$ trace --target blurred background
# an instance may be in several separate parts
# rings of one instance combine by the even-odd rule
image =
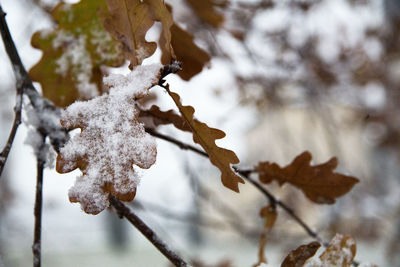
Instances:
[[[268,160],[285,166],[306,149],[312,153],[314,164],[325,162],[335,155],[339,160],[338,171],[360,178],[360,183],[333,205],[314,205],[301,192],[288,186],[280,187],[274,183],[267,185],[268,189],[289,205],[328,242],[336,233],[351,234],[357,241],[357,260],[384,266],[400,266],[400,36],[400,0],[229,0],[187,0],[183,1],[171,0],[175,22],[195,36],[196,43],[210,54],[212,60],[201,73],[187,82],[172,74],[167,79],[172,89],[180,94],[184,104],[195,106],[197,118],[211,126],[224,130],[228,136],[216,143],[236,152],[243,167],[251,167],[262,161]],[[158,151],[157,163],[143,174],[136,198],[130,205],[160,236],[186,259],[196,261],[198,266],[250,266],[257,262],[258,240],[263,223],[258,214],[261,207],[267,204],[266,198],[249,184],[241,185],[239,195],[221,186],[219,171],[204,158],[157,139]],[[42,250],[43,266],[168,266],[168,262],[138,231],[108,210],[95,216],[84,214],[78,205],[69,203],[68,192],[79,172],[61,175],[54,172],[54,166],[50,160],[44,179],[44,201]],[[30,266],[32,261],[33,211],[35,188],[35,161],[32,149],[27,145],[29,126],[21,125],[0,183],[0,266]],[[36,30],[54,27],[49,11],[59,0],[1,0],[11,32],[25,66],[29,68],[39,60],[41,52],[30,47],[30,37]],[[284,211],[278,210],[278,220],[268,239],[266,253],[270,266],[278,266],[289,251],[312,240]],[[15,78],[2,44],[0,50],[0,143],[3,148],[12,124],[15,99]],[[173,101],[159,88],[154,88],[155,102],[164,110],[173,108]],[[192,144],[192,137],[169,126],[160,126],[158,131]],[[147,40],[155,40],[160,25],[156,24],[147,35]],[[145,64],[158,61],[161,55],[158,50]],[[128,72],[127,68],[113,71]]]

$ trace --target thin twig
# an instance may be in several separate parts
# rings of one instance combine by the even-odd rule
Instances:
[[[0,155],[0,180],[6,162],[7,160],[18,128],[21,123],[21,112],[22,108],[23,90],[22,84],[18,82],[19,73],[19,69],[13,66],[14,73],[17,79],[16,90],[16,103],[14,109],[15,115],[13,125],[8,138],[7,142]],[[0,28],[2,39],[4,40],[10,35],[9,30],[5,21],[5,17],[6,15],[0,5]],[[9,51],[9,47],[5,46],[7,51]]]
[[[41,229],[42,217],[43,183],[43,173],[44,169],[45,161],[40,155],[42,150],[45,149],[45,142],[46,136],[42,134],[42,142],[40,146],[36,156],[37,162],[37,174],[36,189],[36,193],[34,211],[35,222],[34,223],[34,238],[32,247],[33,257],[33,267],[41,267]]]
[[[252,169],[244,170],[234,167],[234,170],[240,174],[248,181],[254,186],[267,198],[271,205],[276,205],[280,207],[288,213],[306,232],[310,236],[314,238],[320,242],[325,246],[329,245],[324,240],[304,222],[288,205],[283,202],[279,200],[264,187],[254,179],[250,177],[250,174],[255,171]],[[208,154],[195,147],[177,140],[172,137],[161,134],[151,129],[146,129],[146,132],[154,136],[166,141],[174,144],[183,149],[192,151],[204,157],[209,157]]]
[[[208,157],[208,154],[205,152],[199,149],[194,146],[187,144],[184,143],[178,140],[166,135],[157,132],[151,128],[145,128],[145,131],[151,135],[158,138],[174,144],[178,146],[180,148],[186,150],[190,150],[195,152],[205,157]]]
[[[124,217],[144,235],[163,255],[170,260],[171,263],[178,267],[184,267],[189,266],[184,260],[167,246],[157,235],[152,229],[148,226],[134,213],[126,206],[120,201],[113,196],[110,196],[110,203],[117,211],[120,217]]]

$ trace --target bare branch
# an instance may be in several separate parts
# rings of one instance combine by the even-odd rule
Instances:
[[[42,157],[36,154],[37,164],[37,174],[36,189],[36,193],[34,211],[35,222],[34,223],[34,238],[32,247],[33,257],[33,267],[41,267],[41,231],[42,215],[43,183],[43,174],[45,162]],[[39,148],[39,150],[45,149],[45,142],[46,136],[42,134],[42,142]]]
[[[124,217],[144,235],[163,255],[170,260],[171,263],[178,267],[184,267],[189,266],[184,260],[167,246],[157,235],[152,229],[148,226],[135,214],[127,207],[120,201],[111,195],[110,200],[111,205],[116,209],[120,217]]]
[[[21,123],[21,112],[22,108],[23,90],[22,84],[19,84],[17,80],[16,103],[14,109],[15,115],[13,125],[8,138],[7,142],[0,155],[0,180],[6,162],[14,140],[18,128]],[[5,21],[5,14],[0,5],[0,28],[2,39],[5,40],[10,35],[9,30]],[[19,69],[16,69],[14,65],[13,68],[16,77],[20,76],[19,75]],[[5,44],[7,51],[11,49]]]

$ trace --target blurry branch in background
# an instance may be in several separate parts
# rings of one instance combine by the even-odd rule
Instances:
[[[234,228],[235,232],[243,235],[243,231],[247,235],[252,237],[256,237],[259,235],[259,231],[256,229],[252,229],[247,225],[242,224],[235,221],[230,218],[224,218],[224,221],[219,220],[219,219],[207,216],[202,218],[205,220],[198,220],[198,217],[196,213],[180,212],[173,211],[160,205],[152,203],[142,201],[134,200],[131,204],[134,208],[153,213],[166,219],[177,221],[185,223],[196,224],[200,226],[224,231],[230,231],[227,228],[227,224],[232,225],[234,224],[240,226],[241,233],[238,228]]]
[[[250,176],[251,173],[256,172],[254,169],[241,169],[237,167],[233,167],[235,171],[240,174],[249,182],[259,190],[268,200],[271,206],[278,206],[287,212],[289,216],[293,218],[306,232],[310,236],[320,242],[325,246],[329,245],[320,237],[318,233],[312,230],[310,226],[309,226],[286,204],[278,199],[264,187]],[[176,145],[182,149],[189,150],[198,154],[204,157],[208,158],[208,154],[202,151],[197,148],[190,145],[184,143],[169,136],[164,135],[153,130],[147,129],[146,128],[146,132],[156,137]]]
[[[189,266],[184,260],[167,246],[156,234],[153,230],[144,223],[141,219],[119,200],[112,195],[110,198],[110,203],[117,211],[120,218],[124,217],[144,235],[156,248],[176,266],[179,267]]]
[[[243,216],[237,213],[223,198],[219,197],[218,193],[203,184],[197,175],[195,171],[191,170],[187,167],[189,174],[194,193],[196,193],[202,200],[207,202],[224,217],[224,221],[233,229],[242,236],[252,242],[258,237],[260,233],[256,226],[252,226],[241,223],[243,220]]]

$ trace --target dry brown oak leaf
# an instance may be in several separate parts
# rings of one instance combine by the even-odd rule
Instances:
[[[175,58],[171,43],[171,35],[170,28],[173,23],[173,19],[163,0],[106,0],[108,10],[108,14],[104,13],[104,27],[110,32],[113,37],[122,43],[125,56],[130,62],[130,67],[140,65],[144,59],[150,56],[155,52],[157,45],[155,42],[147,42],[145,38],[147,32],[153,25],[156,20],[162,23],[162,30],[161,35],[165,41],[162,48],[163,50],[167,51],[171,58]]]
[[[260,236],[259,244],[258,257],[258,262],[252,266],[256,267],[264,265],[263,264],[267,264],[267,259],[265,255],[265,249],[267,242],[267,238],[269,233],[272,229],[275,224],[278,214],[275,206],[267,205],[260,210],[260,217],[264,218],[264,224],[263,229]]]
[[[180,96],[174,92],[170,91],[168,85],[165,88],[177,106],[183,118],[191,128],[194,142],[202,146],[208,155],[211,162],[214,165],[221,171],[221,180],[223,185],[236,192],[239,192],[239,188],[238,183],[244,183],[243,179],[233,171],[231,164],[238,164],[239,160],[234,152],[230,150],[219,147],[215,144],[215,140],[225,137],[225,133],[218,129],[208,127],[206,124],[194,119],[194,108],[191,106],[183,106],[180,100]]]
[[[314,256],[317,251],[320,247],[321,246],[319,242],[314,241],[308,244],[302,245],[296,249],[292,251],[287,255],[282,264],[281,267],[299,267],[303,266],[306,261],[310,258]]]
[[[104,79],[104,83],[110,87],[109,93],[84,102],[78,101],[69,106],[64,112],[61,119],[62,126],[68,129],[80,128],[81,132],[73,137],[61,150],[57,157],[56,170],[61,173],[66,173],[79,168],[83,174],[77,178],[75,184],[69,191],[69,198],[71,202],[79,202],[86,213],[97,214],[109,206],[110,193],[122,201],[130,201],[134,198],[140,178],[133,165],[146,169],[150,168],[156,161],[156,144],[153,138],[145,132],[144,126],[138,120],[138,112],[135,108],[136,100],[147,95],[149,88],[158,83],[162,67],[161,63],[143,66],[137,66],[129,75],[112,74]]]
[[[190,127],[188,123],[180,116],[173,111],[175,110],[161,111],[159,107],[155,105],[152,105],[150,109],[146,110],[142,109],[139,109],[140,111],[139,115],[140,119],[148,121],[150,120],[151,125],[155,127],[160,125],[173,124],[176,128],[181,130],[183,131],[192,132]]]
[[[259,178],[262,183],[269,183],[275,180],[281,185],[285,183],[289,183],[302,190],[307,197],[312,201],[319,204],[333,204],[337,198],[349,192],[354,185],[359,181],[357,178],[333,172],[338,164],[337,158],[334,157],[325,163],[313,166],[310,165],[312,157],[308,151],[305,151],[294,159],[292,163],[282,169],[277,163],[263,162],[259,163],[257,170],[259,174]]]
[[[282,267],[295,267],[299,266],[316,267],[324,267],[328,266],[343,267],[351,267],[356,253],[356,242],[351,236],[347,235],[336,234],[324,252],[318,257],[315,255],[310,258],[310,255],[315,254],[318,249],[318,243],[314,242],[307,245],[300,246],[299,248],[292,252],[286,257]]]

